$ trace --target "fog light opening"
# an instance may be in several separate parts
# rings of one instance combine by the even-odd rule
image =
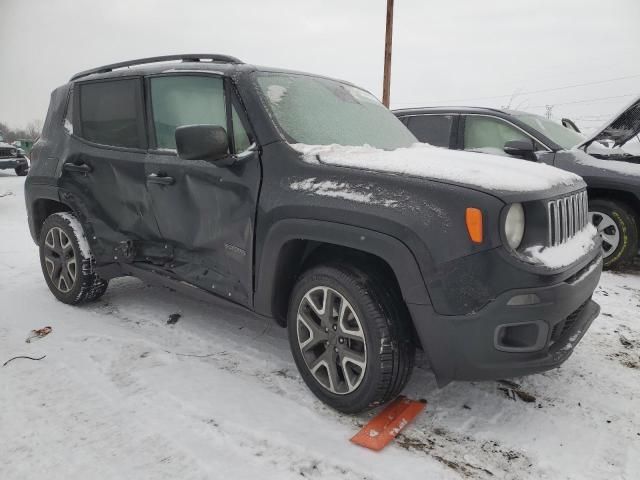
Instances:
[[[548,326],[545,322],[539,321],[501,325],[496,328],[495,335],[495,348],[501,351],[510,352],[531,352],[541,350],[545,345],[548,334]]]

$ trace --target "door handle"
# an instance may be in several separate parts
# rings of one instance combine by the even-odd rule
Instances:
[[[64,171],[71,172],[85,173],[90,173],[92,170],[91,166],[85,163],[76,164],[72,163],[65,163],[63,166]]]
[[[154,173],[153,173],[147,176],[147,182],[149,183],[153,183],[163,185],[171,185],[176,182],[175,181],[173,177],[161,175]]]

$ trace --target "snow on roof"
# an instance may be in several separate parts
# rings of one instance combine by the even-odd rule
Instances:
[[[483,187],[491,190],[512,191],[537,191],[544,190],[560,185],[570,186],[582,181],[580,177],[572,173],[534,162],[486,154],[450,150],[421,143],[416,143],[410,147],[387,151],[369,146],[309,145],[297,143],[290,146],[302,153],[306,162],[315,162],[396,174],[402,174]]]

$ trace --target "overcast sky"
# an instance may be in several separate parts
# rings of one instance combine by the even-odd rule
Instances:
[[[381,97],[386,0],[261,0],[0,0],[0,121],[19,128],[31,120],[45,117],[50,91],[78,71],[103,64],[140,57],[186,52],[201,53],[210,52],[232,54],[246,62],[313,72],[349,80]],[[572,116],[578,124],[591,129],[640,93],[640,0],[532,0],[396,0],[391,99],[392,107],[456,104],[517,107],[543,114],[547,104],[552,104],[554,117]],[[558,88],[594,82],[599,83],[571,88]],[[526,92],[553,89],[557,90],[534,93]]]

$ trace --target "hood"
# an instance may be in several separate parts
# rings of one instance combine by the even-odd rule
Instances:
[[[600,156],[595,150],[594,146],[590,146],[587,152],[579,149],[575,149],[557,152],[556,157],[556,164],[561,168],[569,168],[576,173],[586,179],[601,183],[605,179],[609,182],[613,181],[627,185],[635,185],[635,189],[640,183],[640,161],[634,161],[634,158],[640,160],[640,157],[634,157],[627,153],[617,156],[610,153]],[[604,150],[611,150],[604,147],[598,147]]]
[[[0,148],[10,148],[18,150],[18,147],[14,147],[16,146],[3,142],[0,142]]]
[[[610,140],[614,142],[614,147],[623,145],[634,137],[640,133],[640,96],[634,100],[600,128],[584,142],[576,147],[582,148],[596,141],[601,141]]]
[[[303,159],[308,162],[355,168],[392,174],[412,176],[466,187],[488,193],[500,198],[543,198],[563,194],[585,186],[584,182],[578,175],[546,165],[501,156],[444,149],[421,143],[409,147],[388,151],[366,146],[314,145],[294,144],[290,146],[303,154]]]

